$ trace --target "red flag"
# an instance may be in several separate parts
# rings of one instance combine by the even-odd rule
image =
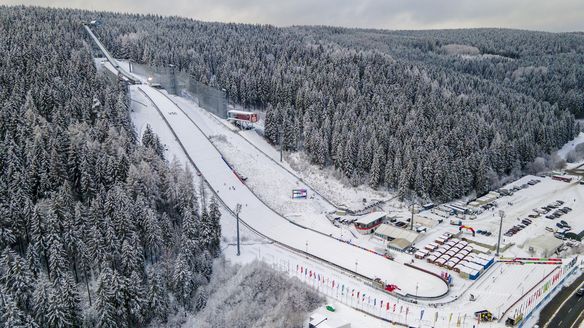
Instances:
[[[396,310],[396,303],[394,303],[393,307],[393,311],[395,314]]]
[[[390,304],[388,301],[386,304],[386,310],[389,311],[390,305]]]

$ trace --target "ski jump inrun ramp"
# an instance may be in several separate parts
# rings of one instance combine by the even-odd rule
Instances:
[[[253,194],[239,179],[227,165],[219,152],[190,118],[173,102],[161,92],[147,85],[131,86],[140,89],[154,104],[180,142],[184,150],[224,204],[233,212],[238,204],[242,205],[239,218],[254,230],[272,240],[300,252],[305,252],[314,257],[343,268],[347,271],[372,279],[379,278],[386,283],[397,285],[403,294],[416,295],[423,298],[438,298],[448,293],[448,286],[441,278],[387,259],[383,257],[294,224],[271,209]],[[92,32],[88,26],[83,26],[118,72],[128,79],[131,83],[140,84],[139,79],[122,69]]]

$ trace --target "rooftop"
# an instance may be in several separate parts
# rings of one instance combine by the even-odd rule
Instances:
[[[389,213],[383,212],[372,212],[370,213],[365,215],[361,217],[354,223],[358,224],[367,225],[383,217],[384,217]]]

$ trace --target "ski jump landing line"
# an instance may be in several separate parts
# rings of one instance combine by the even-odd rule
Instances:
[[[420,297],[440,297],[447,293],[448,288],[445,282],[438,277],[387,259],[293,224],[266,206],[239,180],[223,160],[221,155],[205,136],[174,103],[157,90],[149,86],[142,85],[137,87],[144,92],[158,108],[192,159],[207,181],[228,208],[233,210],[239,202],[242,206],[240,218],[263,235],[299,251],[304,251],[314,256],[371,279],[378,278],[388,284],[395,284],[405,293],[412,295],[416,294]]]

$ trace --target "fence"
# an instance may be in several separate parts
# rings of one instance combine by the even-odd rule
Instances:
[[[132,72],[142,76],[151,77],[153,83],[158,83],[171,94],[178,95],[188,98],[196,102],[199,106],[221,118],[227,118],[227,101],[226,92],[217,89],[204,84],[198,81],[187,73],[181,72],[173,67],[153,67],[136,63],[132,63]]]

